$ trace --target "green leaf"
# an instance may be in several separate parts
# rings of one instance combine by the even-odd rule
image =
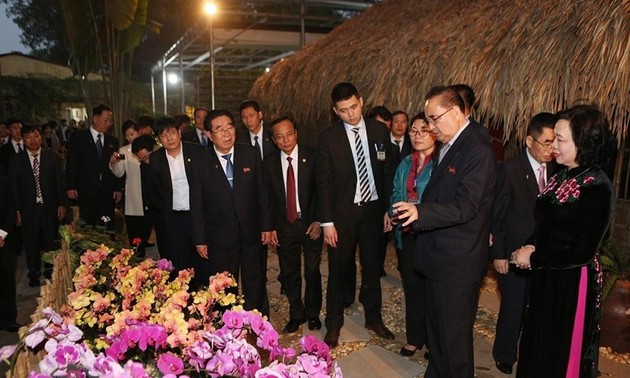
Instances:
[[[602,296],[602,301],[605,301],[608,297],[617,280],[619,279],[619,275],[616,274],[612,272],[611,272],[606,276]]]
[[[124,30],[128,28],[134,21],[139,0],[105,0],[105,7],[108,20],[115,29]]]

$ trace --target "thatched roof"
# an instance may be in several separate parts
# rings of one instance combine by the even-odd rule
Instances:
[[[384,0],[359,16],[339,26],[326,37],[273,66],[271,72],[260,77],[253,86],[249,96],[259,100],[269,118],[283,114],[291,114],[311,137],[328,123],[331,105],[330,92],[334,84],[341,81],[354,82],[364,98],[366,110],[375,105],[383,104],[391,109],[403,109],[412,114],[423,109],[423,97],[433,85],[467,83],[474,88],[478,98],[476,117],[491,128],[503,125],[506,137],[514,132],[522,139],[528,121],[533,114],[543,111],[558,111],[577,102],[595,103],[603,109],[620,138],[626,133],[630,119],[630,0]]]

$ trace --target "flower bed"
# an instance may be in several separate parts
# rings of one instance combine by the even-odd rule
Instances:
[[[123,249],[118,252],[102,245],[96,249],[84,252],[80,257],[80,263],[72,279],[74,291],[67,295],[67,304],[50,303],[39,311],[27,333],[22,333],[20,344],[0,348],[0,357],[12,360],[13,375],[23,377],[28,370],[30,377],[66,376],[145,377],[165,376],[172,377],[217,377],[222,376],[247,377],[341,377],[341,371],[331,359],[328,347],[315,337],[307,336],[300,341],[300,351],[278,345],[278,334],[266,318],[256,311],[244,311],[241,306],[242,300],[231,292],[236,285],[235,279],[224,273],[213,276],[208,285],[195,292],[189,292],[188,285],[193,275],[192,270],[183,270],[174,275],[170,261],[146,259],[135,263],[133,250]],[[67,252],[59,254],[55,260],[55,272],[62,266],[70,267],[70,259]],[[56,263],[62,257],[66,263]]]

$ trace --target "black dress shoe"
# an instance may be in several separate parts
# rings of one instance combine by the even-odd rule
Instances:
[[[373,331],[380,337],[385,339],[389,339],[393,340],[395,338],[393,334],[388,330],[382,322],[378,322],[380,323],[369,324],[365,323],[365,328],[366,328]]]
[[[284,333],[293,333],[295,332],[300,328],[301,324],[305,323],[305,321],[303,320],[290,320],[287,324],[284,329]]]
[[[345,302],[345,300],[343,304],[344,308],[345,309],[346,309],[350,307],[354,302]]]
[[[29,281],[29,286],[32,287],[37,287],[41,286],[40,279],[38,278],[30,278]]]
[[[319,318],[311,318],[309,319],[308,320],[308,326],[309,330],[317,330],[321,329],[322,325],[322,324]]]
[[[400,351],[400,353],[402,356],[409,357],[413,356],[418,349],[417,347],[413,350],[408,349],[403,346]]]
[[[8,322],[0,324],[0,329],[9,332],[14,333],[18,332],[21,326],[21,325],[14,321],[9,321],[11,322]]]
[[[338,346],[338,341],[340,333],[340,331],[338,331],[328,330],[326,333],[323,341],[332,349]]]
[[[498,370],[505,374],[512,374],[513,370],[513,369],[512,365],[507,364],[496,361],[495,360],[495,364]]]

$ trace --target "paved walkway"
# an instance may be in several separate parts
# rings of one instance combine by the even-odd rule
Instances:
[[[340,345],[331,352],[340,365],[345,377],[368,378],[423,377],[427,362],[423,357],[424,351],[417,352],[413,357],[407,358],[401,356],[397,353],[405,342],[404,331],[404,308],[400,278],[396,268],[396,256],[390,243],[386,265],[387,277],[382,278],[383,296],[383,315],[385,323],[396,336],[394,341],[380,339],[364,328],[363,311],[358,301],[346,310],[345,324],[340,337]],[[494,335],[494,326],[499,303],[494,281],[490,272],[480,296],[480,305],[475,330],[475,353],[476,377],[506,377],[495,368],[491,352]],[[277,330],[282,330],[286,323],[288,308],[286,298],[280,294],[280,287],[277,278],[279,272],[277,255],[270,251],[268,269],[268,287],[271,309],[271,321]],[[19,262],[18,287],[18,322],[25,324],[31,323],[29,317],[36,307],[36,298],[39,293],[39,288],[30,288],[24,271],[25,263],[22,255]],[[630,365],[616,362],[601,355],[600,360],[601,377],[630,377]],[[309,332],[305,325],[301,331],[291,335],[282,335],[281,342],[286,345],[295,344],[302,335]],[[0,330],[0,346],[17,342],[17,335]],[[327,265],[325,252],[321,267],[324,290],[327,279]],[[157,253],[154,247],[148,251],[149,255]],[[323,338],[325,330],[314,333]],[[0,373],[4,374],[5,369],[0,369]]]

